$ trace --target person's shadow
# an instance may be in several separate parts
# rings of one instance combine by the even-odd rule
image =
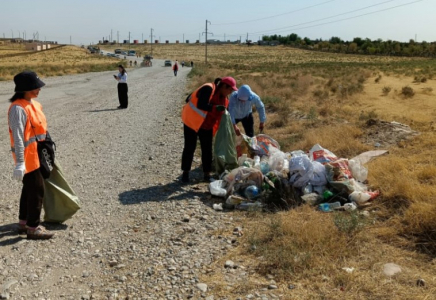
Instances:
[[[178,181],[174,181],[165,185],[161,185],[153,186],[141,189],[137,189],[123,192],[119,194],[119,201],[123,204],[128,205],[132,204],[136,204],[144,202],[156,202],[170,200],[181,200],[189,198],[193,198],[195,196],[199,196],[200,198],[205,195],[205,191],[190,189],[186,190],[182,187],[187,187],[190,185],[184,185]]]
[[[15,223],[10,223],[12,224],[1,225],[0,228],[0,247],[11,245],[12,245],[22,240],[25,235],[22,236],[18,235],[17,228],[17,224]]]

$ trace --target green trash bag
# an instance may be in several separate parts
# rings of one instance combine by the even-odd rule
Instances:
[[[230,171],[238,167],[236,145],[236,135],[232,123],[230,115],[228,111],[226,111],[222,118],[217,132],[215,138],[214,150],[215,166],[215,170],[218,174],[222,174],[226,170]]]
[[[63,222],[72,217],[80,208],[80,201],[64,177],[62,169],[58,161],[55,159],[53,170],[52,170],[49,178],[45,179],[44,183],[45,187],[45,192],[43,200],[43,207],[45,212],[44,221],[49,222]]]

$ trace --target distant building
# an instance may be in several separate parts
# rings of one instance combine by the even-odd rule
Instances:
[[[25,46],[26,50],[33,51],[38,51],[47,50],[51,48],[51,44],[47,43],[41,43],[35,42],[33,43],[26,43]]]

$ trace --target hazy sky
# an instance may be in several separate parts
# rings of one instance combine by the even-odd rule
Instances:
[[[209,20],[208,31],[214,33],[208,38],[235,40],[241,38],[245,40],[248,32],[249,39],[256,40],[263,35],[296,33],[302,37],[330,39],[334,35],[346,40],[356,37],[375,39],[407,41],[417,36],[417,41],[436,41],[436,0],[290,0],[123,0],[7,0],[0,0],[0,37],[25,36],[28,40],[38,31],[40,40],[54,40],[60,43],[69,43],[71,38],[73,44],[87,44],[110,37],[112,29],[112,39],[116,41],[118,32],[120,41],[130,38],[140,40],[145,39],[150,40],[150,28],[154,29],[154,39],[173,41],[186,39],[192,42],[200,37],[204,41],[205,21]]]

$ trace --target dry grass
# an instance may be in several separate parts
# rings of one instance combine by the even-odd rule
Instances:
[[[381,190],[382,194],[369,210],[371,216],[360,230],[350,231],[346,225],[357,221],[344,213],[338,216],[320,213],[308,207],[271,215],[246,216],[241,222],[245,228],[245,236],[239,248],[224,259],[233,259],[246,267],[250,277],[242,283],[228,282],[225,271],[204,275],[202,279],[210,285],[215,293],[234,300],[268,285],[266,274],[273,275],[280,288],[272,293],[290,299],[435,299],[436,209],[436,159],[432,152],[436,145],[434,87],[434,62],[426,59],[371,57],[308,52],[282,47],[211,46],[208,68],[196,62],[190,89],[220,76],[234,76],[239,84],[248,84],[264,99],[268,114],[266,133],[279,140],[284,151],[301,150],[308,151],[316,142],[340,156],[350,158],[364,151],[373,149],[373,144],[364,144],[367,137],[365,122],[372,118],[405,123],[422,134],[418,137],[391,145],[389,154],[368,164],[370,187]],[[173,45],[163,45],[155,49],[156,57],[182,60],[201,59],[203,47],[179,45],[167,51]],[[398,263],[404,271],[393,278],[387,278],[382,272],[382,265],[389,262]],[[413,98],[404,97],[401,90],[408,85],[415,91]],[[415,281],[422,277],[427,283],[425,287],[417,287]],[[356,271],[349,275],[341,267],[354,267]],[[286,288],[290,282],[297,287],[292,290]],[[249,252],[253,244],[259,245],[254,252]],[[195,47],[200,50],[194,55]]]
[[[4,56],[0,57],[0,80],[10,80],[18,73],[26,69],[36,71],[41,77],[50,76],[56,76],[97,71],[113,70],[117,68],[117,64],[119,64],[119,60],[96,54],[90,54],[84,49],[73,46],[66,46],[46,51],[36,52],[27,52],[22,49],[18,50],[21,55],[15,56]],[[16,54],[8,48],[10,46],[0,46],[0,51],[3,50],[8,54]]]

